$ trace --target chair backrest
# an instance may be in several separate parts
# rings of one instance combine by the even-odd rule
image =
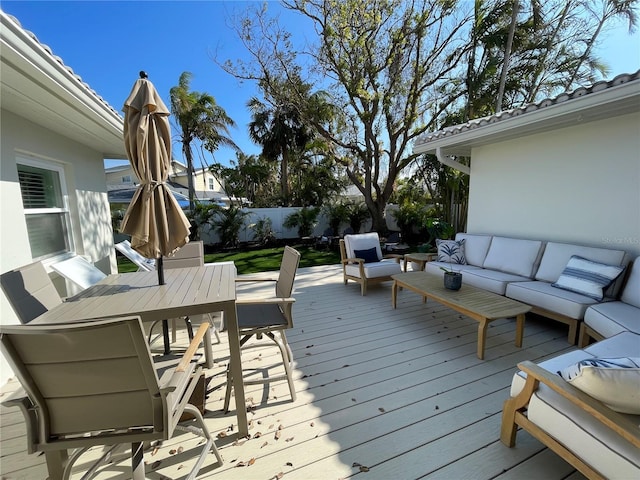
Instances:
[[[0,277],[0,283],[7,298],[21,323],[26,324],[51,309],[60,304],[62,300],[49,276],[41,262],[37,262],[3,273]]]
[[[379,235],[375,232],[363,234],[345,235],[344,240],[347,258],[357,258],[358,254],[354,253],[357,251],[368,250],[375,247],[378,260],[381,260],[383,257],[381,249]]]
[[[291,296],[296,273],[299,263],[300,257],[300,253],[291,247],[285,246],[281,263],[278,279],[276,283],[276,296],[280,298],[287,298]]]
[[[88,288],[108,276],[81,256],[74,256],[69,259],[50,265],[54,271],[83,289]]]
[[[103,436],[100,440],[82,437],[85,433],[116,429],[140,428],[136,435],[156,432],[159,439],[166,428],[166,397],[159,389],[158,380],[140,318],[129,317],[70,324],[0,326],[0,348],[35,407],[37,426],[32,443],[35,451],[47,450],[47,445],[73,442],[77,445],[102,445],[127,442],[126,434],[111,433],[113,442]]]
[[[202,241],[193,241],[184,245],[173,255],[169,257],[163,257],[163,264],[165,269],[176,268],[180,268],[200,266],[204,265],[204,250]]]
[[[125,240],[116,244],[115,243],[115,248],[137,266],[138,266],[139,271],[151,271],[155,270],[155,259],[149,259],[145,257],[133,249],[129,240]]]

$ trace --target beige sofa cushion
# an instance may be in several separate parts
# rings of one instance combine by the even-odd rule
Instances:
[[[483,267],[529,278],[532,278],[535,272],[536,264],[542,249],[543,243],[539,241],[509,238],[503,237],[493,237],[490,247],[484,262]]]

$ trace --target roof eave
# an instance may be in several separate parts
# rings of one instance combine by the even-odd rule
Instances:
[[[443,155],[470,156],[473,148],[544,132],[640,111],[640,93],[639,82],[635,81],[615,86],[574,99],[541,108],[531,112],[523,112],[511,118],[503,120],[493,117],[492,122],[486,125],[468,126],[464,131],[447,133],[442,138],[437,138],[415,145],[414,153],[436,154],[438,148]]]
[[[7,14],[0,11],[1,22],[0,39],[2,76],[1,80],[2,108],[12,112],[26,119],[101,152],[105,158],[127,158],[123,140],[123,119],[118,112],[100,97],[57,57],[50,52]]]

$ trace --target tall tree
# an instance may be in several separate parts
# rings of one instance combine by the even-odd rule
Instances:
[[[249,124],[249,134],[251,139],[262,147],[262,154],[265,158],[275,161],[280,160],[280,171],[281,201],[284,206],[290,206],[289,181],[289,165],[291,157],[302,150],[311,137],[310,132],[302,121],[297,109],[288,103],[279,103],[274,106],[270,106],[264,103],[254,96],[247,104],[252,114],[252,118]]]
[[[595,23],[595,28],[591,30],[591,35],[585,42],[585,47],[583,52],[576,63],[571,75],[564,88],[568,91],[579,76],[583,66],[587,61],[596,42],[604,26],[612,19],[619,17],[627,20],[630,32],[634,31],[638,22],[637,10],[638,6],[638,0],[591,0],[583,2],[584,7],[591,16],[591,20]]]
[[[362,193],[373,220],[373,229],[385,231],[384,210],[393,190],[393,185],[400,172],[416,158],[411,151],[413,141],[424,132],[436,129],[438,116],[460,93],[453,91],[451,79],[464,52],[459,37],[467,20],[461,15],[455,15],[455,2],[388,0],[365,2],[358,0],[292,0],[282,3],[318,31],[318,44],[310,47],[309,57],[296,55],[289,34],[278,27],[276,22],[268,20],[264,9],[247,13],[238,24],[238,33],[252,56],[252,63],[238,66],[227,63],[225,68],[236,76],[260,81],[269,92],[277,90],[275,79],[289,81],[288,95],[305,122],[327,141],[350,180]],[[330,125],[313,117],[306,106],[305,92],[298,89],[292,80],[298,78],[304,66],[295,62],[313,58],[313,67],[305,70],[309,73],[319,72],[318,84],[325,86],[336,115]]]
[[[226,145],[238,149],[229,136],[229,127],[235,126],[235,122],[227,115],[225,110],[217,104],[214,97],[206,93],[190,91],[190,82],[193,75],[189,72],[183,72],[180,77],[178,86],[172,87],[170,91],[171,109],[180,129],[180,140],[184,156],[187,163],[188,183],[190,210],[194,210],[195,188],[193,181],[194,169],[192,143],[197,140],[203,143],[204,148],[213,153],[220,145]]]

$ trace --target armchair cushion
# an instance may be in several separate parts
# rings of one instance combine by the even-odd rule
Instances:
[[[436,239],[437,253],[437,261],[455,264],[466,264],[465,249],[465,239],[457,240],[448,240]]]
[[[346,235],[344,237],[347,258],[355,258],[359,257],[355,253],[356,250],[367,250],[372,248],[376,248],[376,255],[378,259],[382,259],[383,257],[378,234],[375,232],[371,232],[373,233]]]
[[[615,281],[618,276],[625,270],[623,266],[609,265],[592,261],[576,255],[573,255],[558,279],[552,286],[575,292],[589,297],[601,302],[604,297],[604,290]]]
[[[624,357],[620,358],[594,358],[584,359],[563,369],[558,372],[560,376],[575,387],[602,402],[610,408],[621,413],[640,415],[640,358]]]
[[[361,258],[367,263],[371,263],[381,261],[377,254],[377,249],[374,247],[371,248],[362,250],[355,249],[354,252],[356,258]]]

